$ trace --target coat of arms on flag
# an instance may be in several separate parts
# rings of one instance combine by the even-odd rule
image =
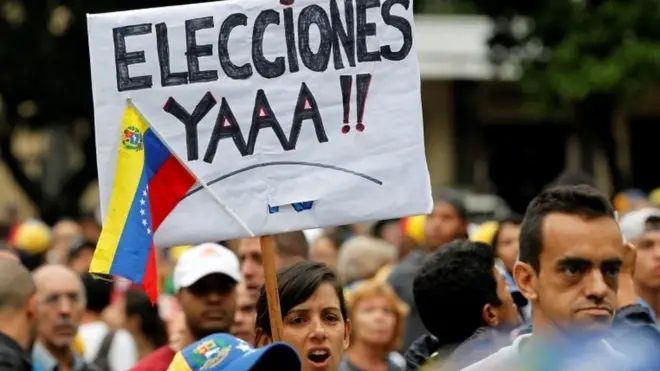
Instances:
[[[195,363],[202,369],[206,369],[214,367],[224,360],[229,354],[231,349],[231,345],[226,344],[222,341],[218,342],[213,340],[209,340],[199,345],[194,349],[195,359]]]
[[[122,144],[125,149],[132,150],[136,150],[138,151],[142,149],[142,136],[139,129],[134,126],[129,126],[123,131],[122,140]]]

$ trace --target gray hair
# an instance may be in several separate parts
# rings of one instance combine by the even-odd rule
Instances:
[[[338,273],[343,283],[349,284],[360,280],[372,278],[382,267],[396,262],[398,257],[398,250],[396,246],[382,240],[371,237],[361,236],[357,236],[349,239],[341,246],[338,259]]]

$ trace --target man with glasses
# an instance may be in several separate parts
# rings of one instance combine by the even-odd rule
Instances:
[[[32,351],[32,356],[35,370],[46,371],[67,370],[78,371],[97,370],[96,367],[86,364],[82,357],[73,351],[72,346],[82,317],[85,309],[85,297],[82,283],[78,275],[69,268],[63,265],[45,265],[34,271],[33,277],[37,290],[37,340]]]
[[[238,259],[232,251],[218,244],[212,243],[206,243],[194,247],[184,252],[178,260],[173,273],[173,284],[176,295],[176,299],[183,312],[190,337],[185,343],[187,345],[215,333],[229,333],[234,320],[237,296],[236,287],[241,280],[240,268]],[[168,346],[163,346],[143,359],[131,370],[138,371],[166,371],[178,350]]]

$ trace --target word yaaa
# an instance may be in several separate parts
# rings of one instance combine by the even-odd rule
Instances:
[[[213,130],[203,160],[208,163],[212,163],[217,151],[220,140],[231,138],[236,148],[243,157],[253,155],[259,131],[263,129],[272,129],[284,151],[295,150],[302,128],[303,122],[308,120],[312,122],[318,142],[322,143],[329,142],[326,133],[316,100],[306,84],[302,83],[294,110],[292,126],[288,137],[284,132],[273,110],[263,89],[259,89],[256,94],[250,129],[246,141],[238,123],[227,100],[223,96]],[[199,159],[198,124],[217,103],[213,95],[208,91],[202,98],[191,114],[174,99],[170,97],[165,104],[163,109],[178,119],[185,126],[187,161],[194,161]]]

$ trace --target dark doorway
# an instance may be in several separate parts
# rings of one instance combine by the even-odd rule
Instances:
[[[660,186],[660,171],[658,171],[658,156],[654,149],[660,142],[660,118],[646,117],[629,119],[630,138],[631,174],[633,186],[648,192]]]
[[[520,123],[522,124],[498,124],[484,125],[484,143],[487,151],[489,163],[489,177],[494,184],[496,193],[504,199],[514,211],[520,213],[524,212],[530,200],[537,194],[563,170],[565,165],[565,154],[568,126],[555,124]]]

